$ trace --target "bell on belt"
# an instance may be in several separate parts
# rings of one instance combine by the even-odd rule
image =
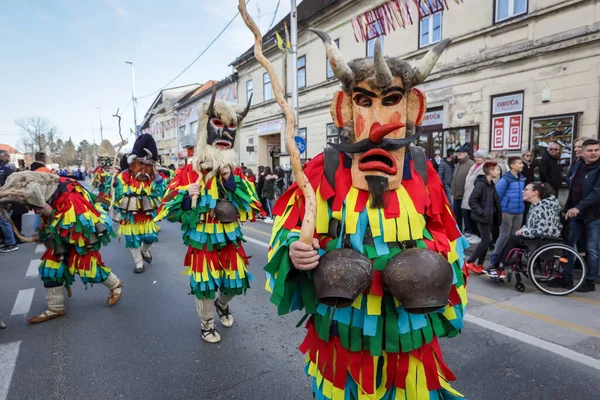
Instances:
[[[126,196],[122,198],[119,204],[119,209],[123,211],[123,212],[127,212],[128,210],[128,205],[132,197]]]
[[[154,208],[150,200],[147,196],[142,196],[141,199],[141,209],[146,215],[150,215],[154,209]]]
[[[97,222],[95,225],[96,236],[101,237],[105,235],[107,230],[103,223],[101,222]]]
[[[215,217],[222,223],[231,223],[237,220],[238,213],[237,209],[231,202],[224,200],[219,200],[216,205],[214,212]]]
[[[133,196],[131,196],[127,207],[127,212],[132,212],[133,214],[137,214],[138,210],[139,210],[138,201],[137,197]]]
[[[59,261],[63,261],[65,257],[66,254],[68,254],[69,249],[67,245],[60,240],[58,242],[54,242],[52,243],[52,247],[54,251],[54,255],[56,256]]]
[[[365,256],[351,249],[343,248],[331,250],[325,253],[320,259],[318,265],[312,273],[312,277],[317,297],[320,302],[329,306],[341,308],[351,306],[355,299],[370,285],[373,274],[373,269],[371,261]]]
[[[395,297],[406,311],[417,314],[425,314],[440,309],[447,305],[453,279],[452,267],[445,257],[433,251],[419,248],[412,248],[401,252],[388,261],[383,272],[383,280],[385,289]]]
[[[89,248],[93,248],[95,244],[96,244],[100,241],[98,237],[95,233],[91,233],[86,247]]]

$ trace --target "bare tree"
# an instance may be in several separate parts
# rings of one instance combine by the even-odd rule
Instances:
[[[54,142],[56,134],[56,128],[49,123],[48,119],[41,117],[28,117],[15,120],[16,126],[20,128],[22,132],[25,136],[21,139],[20,147],[27,152],[34,152],[38,151],[45,152],[49,152],[54,145]]]

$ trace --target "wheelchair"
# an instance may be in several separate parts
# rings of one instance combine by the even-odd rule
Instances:
[[[561,238],[551,237],[540,237],[532,239],[524,238],[524,246],[512,248],[508,253],[503,265],[498,271],[498,276],[489,278],[495,281],[501,282],[505,280],[510,283],[514,277],[516,281],[515,286],[517,291],[524,292],[525,288],[523,276],[532,282],[537,289],[548,295],[563,296],[576,291],[584,282],[586,274],[586,265],[584,260],[577,250],[565,244]],[[570,257],[574,259],[573,274],[573,287],[554,287],[547,285],[550,281],[563,277],[562,273],[567,266]]]

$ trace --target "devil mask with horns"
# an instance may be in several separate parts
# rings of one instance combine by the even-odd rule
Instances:
[[[149,134],[143,134],[138,136],[133,146],[132,152],[128,157],[129,170],[134,178],[139,181],[146,182],[154,180],[155,174],[155,165],[158,161],[158,153],[156,143],[153,137]]]
[[[228,166],[232,167],[237,165],[236,149],[234,149],[235,141],[238,132],[241,128],[242,121],[248,113],[251,103],[251,97],[244,109],[240,109],[235,105],[220,100],[216,100],[216,91],[214,89],[209,103],[202,103],[199,107],[198,114],[199,116],[196,145],[194,151],[193,163],[195,171],[218,171],[221,167]]]
[[[352,182],[354,187],[373,193],[400,188],[403,174],[405,147],[415,140],[414,127],[422,123],[426,109],[426,96],[414,87],[426,79],[443,51],[451,43],[450,39],[443,40],[431,49],[415,66],[397,58],[384,57],[378,39],[375,43],[374,57],[353,60],[346,63],[337,47],[327,33],[316,29],[310,29],[322,39],[333,71],[343,88],[335,94],[331,109],[331,113],[336,127],[343,129],[342,143],[330,145],[336,149],[349,155],[352,159]]]

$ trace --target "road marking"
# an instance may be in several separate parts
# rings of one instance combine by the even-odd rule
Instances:
[[[260,230],[252,228],[253,227],[244,226],[243,229],[243,231],[247,231],[245,230],[251,231],[255,233],[258,233],[265,236],[270,238],[272,234],[264,232]]]
[[[40,258],[35,260],[31,260],[28,269],[26,273],[26,278],[37,278],[39,274],[38,271],[38,267],[41,262]]]
[[[269,248],[269,245],[266,243],[262,241],[246,236],[243,238],[249,242],[259,245],[266,248]]]
[[[41,254],[45,252],[46,248],[44,244],[41,244],[37,245],[35,250],[35,254]]]
[[[599,307],[600,307],[600,301],[598,301],[582,297],[578,296],[569,295],[566,299],[570,299],[586,303]]]
[[[34,287],[30,289],[19,290],[11,315],[15,315],[28,314],[30,310],[35,291]]]
[[[19,341],[0,345],[0,400],[4,400],[7,398],[11,383],[14,370],[19,352],[21,342]]]
[[[547,351],[595,369],[600,371],[600,360],[588,356],[556,344],[535,337],[507,327],[483,319],[478,317],[467,314],[464,316],[464,320],[470,323],[480,326],[484,328],[501,334],[508,337]]]
[[[593,337],[600,338],[600,331],[575,324],[535,312],[526,310],[515,306],[495,301],[495,300],[482,296],[474,294],[468,294],[468,298],[491,305],[508,310],[555,325],[578,332],[585,335]]]

